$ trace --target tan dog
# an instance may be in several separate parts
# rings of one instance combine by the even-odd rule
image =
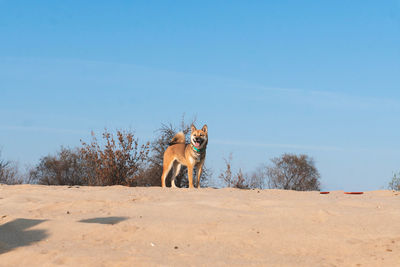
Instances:
[[[208,141],[208,130],[207,125],[204,125],[201,130],[195,129],[197,128],[192,124],[191,129],[190,144],[185,144],[185,136],[183,132],[180,132],[173,137],[169,146],[164,153],[163,167],[163,171],[161,179],[162,187],[165,187],[165,180],[172,167],[173,171],[171,181],[171,187],[176,187],[175,183],[175,179],[179,172],[182,165],[187,166],[188,174],[189,188],[193,188],[193,171],[195,166],[197,169],[197,188],[200,188],[200,178],[206,154],[206,148]]]

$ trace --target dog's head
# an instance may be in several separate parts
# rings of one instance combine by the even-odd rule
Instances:
[[[198,149],[206,148],[204,147],[207,145],[208,139],[208,130],[207,125],[205,125],[201,128],[203,129],[196,129],[196,128],[193,124],[191,127],[191,132],[190,141],[193,146]]]

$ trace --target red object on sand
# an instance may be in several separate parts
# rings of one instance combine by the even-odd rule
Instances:
[[[363,192],[344,192],[344,194],[352,194],[357,195],[365,193]],[[327,191],[324,191],[320,192],[320,194],[328,194],[331,192]]]

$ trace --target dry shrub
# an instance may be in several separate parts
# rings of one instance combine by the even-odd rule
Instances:
[[[231,153],[228,158],[228,159],[224,158],[225,164],[225,169],[224,171],[220,173],[219,178],[225,182],[228,188],[229,187],[244,189],[248,189],[249,185],[247,181],[248,180],[247,176],[243,173],[241,169],[235,174],[233,173],[232,168],[232,153]]]
[[[268,182],[270,188],[303,191],[320,190],[320,175],[318,171],[315,166],[313,159],[305,155],[282,154],[282,156],[271,159],[272,165],[267,168]]]
[[[254,188],[262,189],[266,188],[267,180],[268,180],[267,175],[266,167],[265,166],[261,166],[259,167],[249,175],[247,177],[247,183],[249,187],[249,188],[256,189]]]
[[[0,183],[7,184],[21,184],[22,180],[18,178],[19,174],[17,164],[13,162],[0,159]],[[1,153],[0,151],[0,155],[1,157]]]
[[[239,170],[236,174],[233,181],[234,181],[233,186],[235,188],[244,189],[248,189],[251,187],[248,184],[248,177],[243,173],[241,169],[239,169]]]
[[[142,171],[148,158],[149,148],[149,144],[139,146],[138,139],[134,137],[134,133],[116,130],[116,138],[106,130],[102,135],[104,141],[102,145],[96,138],[95,134],[92,131],[92,141],[89,143],[82,142],[82,147],[73,149],[62,148],[56,155],[49,155],[42,158],[37,166],[30,171],[30,180],[40,184],[51,185],[95,185],[99,186],[110,185],[132,185]]]
[[[389,188],[391,190],[400,191],[400,172],[396,173],[393,173],[393,175],[392,179],[389,183],[388,189]]]
[[[106,144],[101,145],[98,141],[94,133],[92,131],[92,139],[91,143],[82,142],[82,147],[80,150],[81,155],[87,169],[87,185],[125,185],[129,186],[134,184],[135,180],[138,178],[142,168],[148,158],[149,150],[149,143],[139,146],[138,138],[135,138],[133,133],[118,130],[116,133],[116,140],[112,134],[105,130],[102,136]]]
[[[232,187],[233,183],[232,162],[232,153],[231,153],[228,158],[229,159],[224,158],[225,164],[225,169],[224,171],[220,173],[218,177],[226,183],[227,187]]]
[[[60,151],[55,154],[57,155],[49,155],[41,158],[39,164],[35,168],[31,170],[29,175],[31,180],[39,184],[50,185],[87,185],[87,168],[85,167],[85,163],[80,153],[79,149],[71,149],[62,147]]]

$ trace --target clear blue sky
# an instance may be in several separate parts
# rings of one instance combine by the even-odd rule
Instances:
[[[88,140],[91,129],[100,133],[103,127],[133,129],[141,140],[151,140],[162,123],[179,123],[183,112],[189,119],[196,115],[200,125],[208,123],[210,135],[207,164],[212,167],[216,177],[223,166],[223,158],[233,151],[234,166],[247,172],[283,153],[304,153],[313,157],[322,177],[323,190],[372,190],[386,187],[393,172],[400,169],[400,1],[127,1],[34,1],[0,0],[0,145],[4,158],[17,160],[22,164],[36,164],[41,157],[54,152],[62,145],[72,147],[80,144],[80,139]]]

